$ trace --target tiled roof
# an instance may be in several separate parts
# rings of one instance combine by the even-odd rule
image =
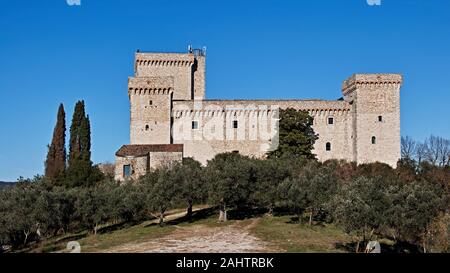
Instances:
[[[156,145],[124,145],[116,152],[116,156],[124,157],[127,156],[142,156],[146,155],[151,152],[183,152],[183,144],[158,144]]]

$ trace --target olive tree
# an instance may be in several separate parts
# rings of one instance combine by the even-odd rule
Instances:
[[[209,161],[205,171],[206,177],[208,181],[209,193],[209,198],[210,202],[216,205],[219,205],[219,221],[227,221],[227,211],[228,207],[240,207],[247,204],[251,193],[255,186],[256,181],[254,164],[250,158],[234,153],[217,154],[216,157]]]

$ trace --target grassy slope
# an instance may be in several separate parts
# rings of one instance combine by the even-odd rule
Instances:
[[[276,249],[280,249],[289,252],[346,252],[338,247],[341,244],[350,242],[351,238],[338,228],[332,225],[310,227],[306,225],[301,225],[290,222],[290,216],[279,216],[274,217],[262,217],[251,230],[252,234],[273,245]],[[218,216],[214,213],[205,215],[190,222],[179,218],[167,222],[166,226],[160,227],[152,221],[148,221],[143,223],[131,226],[126,226],[120,229],[95,235],[86,235],[85,231],[78,240],[82,248],[82,252],[100,252],[109,248],[125,244],[143,242],[168,235],[176,229],[176,226],[181,226],[202,225],[210,227],[217,227],[235,224],[237,220],[231,220],[226,223],[217,223]],[[63,249],[68,240],[63,240],[57,241],[48,241],[38,249],[34,250],[40,252],[49,252]]]
[[[306,224],[291,223],[291,216],[281,216],[279,217],[266,217],[262,218],[258,225],[252,229],[253,234],[265,241],[273,244],[274,246],[287,252],[346,252],[343,248],[339,248],[339,245],[351,242],[351,237],[347,235],[340,229],[332,225],[323,225],[310,227]]]

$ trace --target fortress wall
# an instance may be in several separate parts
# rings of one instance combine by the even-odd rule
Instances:
[[[316,142],[314,151],[317,155],[319,160],[336,159],[344,159],[351,160],[352,156],[351,133],[352,125],[349,104],[343,101],[297,100],[208,100],[204,101],[174,101],[173,106],[174,126],[174,143],[185,144],[185,157],[192,157],[204,164],[218,153],[238,151],[242,154],[250,156],[263,157],[269,149],[278,143],[276,139],[271,139],[276,132],[271,126],[275,125],[271,119],[278,117],[275,110],[289,108],[308,111],[310,115],[314,117],[314,123],[313,127],[319,138]],[[232,128],[233,119],[238,121],[238,129]],[[198,122],[198,129],[192,129],[192,121]],[[326,151],[326,142],[331,142],[331,151]],[[333,125],[328,124],[328,117],[333,117]],[[214,134],[210,132],[214,126]]]

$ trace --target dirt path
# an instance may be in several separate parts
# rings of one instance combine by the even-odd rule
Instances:
[[[179,227],[172,233],[164,237],[139,243],[127,244],[118,246],[101,252],[118,253],[139,253],[160,252],[164,253],[185,252],[217,253],[262,252],[274,252],[275,250],[270,248],[267,243],[254,236],[249,234],[249,229],[257,224],[258,219],[243,221],[239,221],[233,224],[222,227],[211,227],[203,225],[195,225],[184,227]]]

